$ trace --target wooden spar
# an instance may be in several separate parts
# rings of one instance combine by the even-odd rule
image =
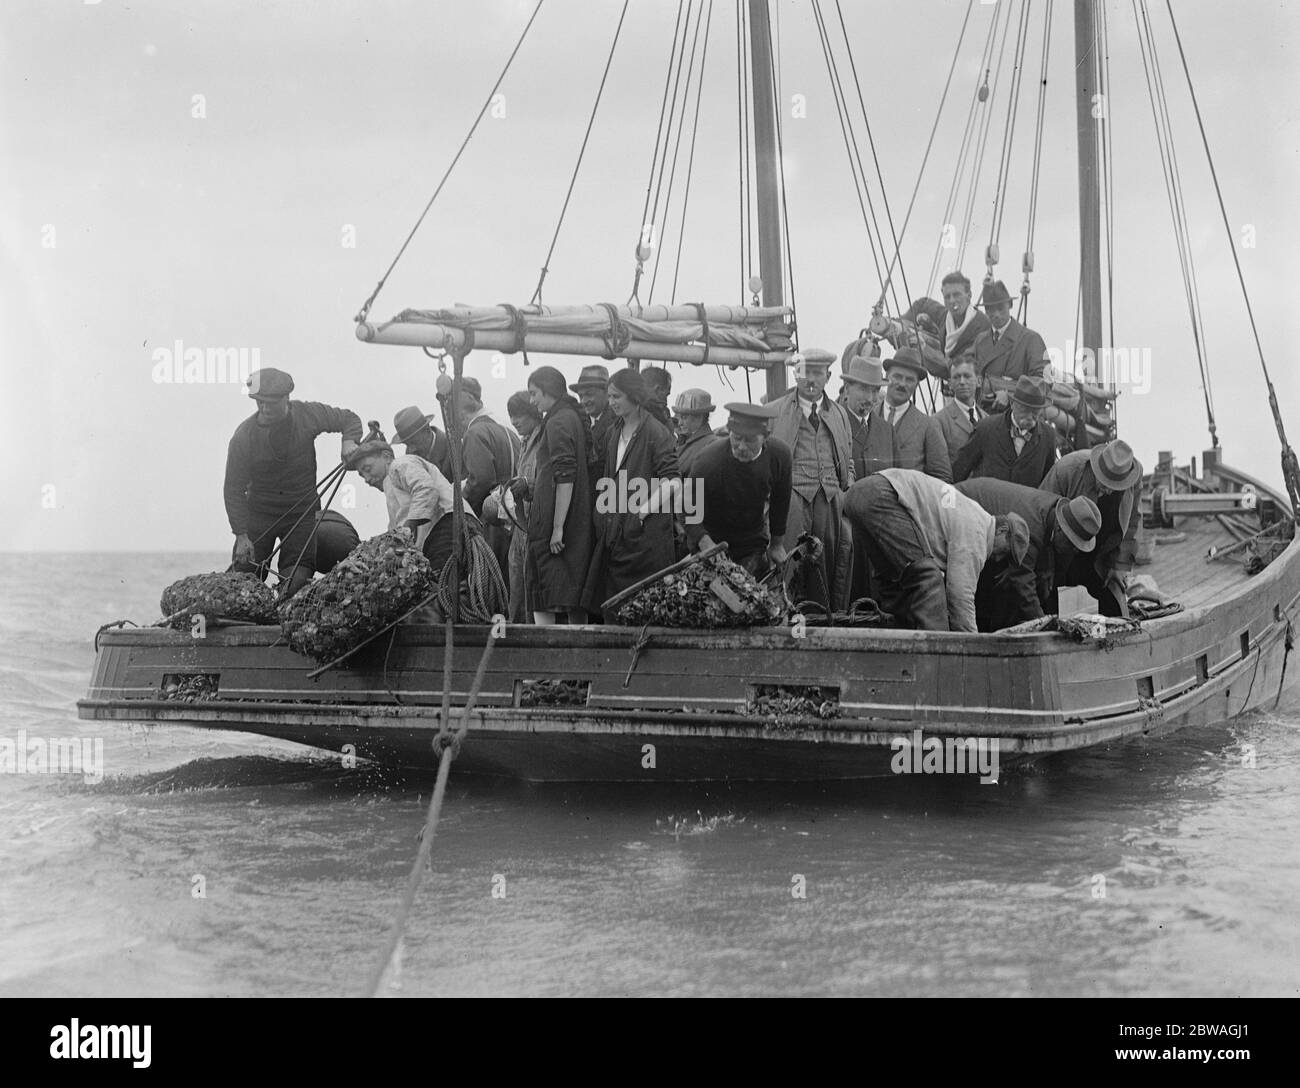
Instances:
[[[754,125],[759,252],[759,272],[762,283],[762,300],[765,306],[780,306],[784,304],[781,235],[780,169],[776,136],[776,109],[768,5],[767,0],[749,0],[752,106]],[[786,390],[786,372],[783,366],[769,366],[767,373],[767,394],[770,401]]]
[[[711,324],[721,324],[760,326],[783,321],[792,315],[788,307],[759,307],[723,305],[703,305],[705,319]],[[625,304],[613,307],[620,318],[632,318],[646,322],[700,322],[700,310],[695,304],[630,306]],[[603,324],[608,323],[608,313],[603,305],[580,304],[576,305],[519,307],[522,316],[529,321],[539,318],[591,318]],[[509,320],[511,316],[506,306],[457,306],[439,307],[436,313],[454,315],[459,322],[490,318]]]
[[[1097,147],[1099,122],[1105,125],[1108,103],[1094,99],[1098,92],[1095,20],[1095,0],[1075,0],[1075,41],[1076,109],[1079,191],[1081,322],[1081,346],[1091,350],[1095,359],[1099,359],[1102,339],[1099,169]],[[1094,116],[1094,105],[1101,117]]]
[[[714,345],[709,348],[707,360],[702,345],[662,343],[633,339],[618,354],[622,356],[644,360],[773,368],[784,365],[789,353],[783,351],[762,353],[746,349]],[[449,326],[419,322],[392,322],[381,325],[361,321],[356,328],[357,339],[367,342],[388,345],[426,347],[455,353],[465,345],[465,330]],[[530,330],[524,337],[523,348],[529,352],[606,357],[610,350],[602,337],[534,332]],[[492,331],[476,330],[474,348],[511,353],[518,348],[515,332],[508,330]]]

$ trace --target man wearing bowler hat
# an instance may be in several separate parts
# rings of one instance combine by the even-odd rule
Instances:
[[[1093,500],[1101,513],[1102,523],[1094,553],[1077,555],[1058,581],[1059,586],[1081,585],[1097,599],[1103,616],[1127,616],[1127,579],[1134,562],[1141,521],[1140,495],[1144,470],[1126,441],[1116,440],[1094,448],[1070,453],[1057,462],[1042,483],[1042,489],[1072,498],[1081,495]]]
[[[1005,409],[1010,399],[1006,392],[993,390],[990,379],[1001,378],[1014,381],[1023,375],[1042,377],[1048,358],[1043,338],[1011,317],[1012,299],[1003,281],[989,281],[984,284],[981,302],[991,326],[979,334],[974,345],[978,375],[981,383],[980,404],[988,411]]]
[[[883,400],[871,413],[864,457],[866,473],[877,472],[887,468],[899,468],[919,471],[945,482],[952,482],[952,472],[943,435],[936,419],[922,411],[911,403],[918,385],[928,374],[918,350],[904,346],[884,363],[885,390]]]
[[[577,382],[570,385],[570,390],[575,393],[591,421],[592,435],[592,461],[603,460],[605,436],[616,419],[609,405],[608,391],[609,371],[605,365],[595,364],[583,367]]]
[[[703,550],[718,542],[727,541],[729,557],[759,577],[771,566],[783,564],[788,555],[783,543],[791,501],[792,453],[786,444],[767,436],[776,408],[737,402],[728,404],[728,437],[712,443],[695,461],[693,476],[699,481],[701,522],[685,526],[691,547]]]
[[[959,452],[953,471],[955,481],[986,476],[1034,487],[1039,486],[1057,459],[1055,429],[1043,423],[1047,400],[1047,384],[1040,378],[1021,376],[1018,380],[1007,412],[990,414],[976,425],[970,439]]]
[[[446,434],[434,425],[433,415],[426,415],[416,406],[409,406],[397,412],[394,418],[394,431],[393,444],[404,444],[406,454],[418,456],[435,466],[447,480],[453,479],[450,444]]]
[[[793,353],[787,360],[792,367],[797,386],[771,402],[776,411],[771,428],[772,436],[790,448],[793,456],[791,505],[784,544],[788,551],[795,546],[801,533],[810,532],[822,543],[822,554],[801,564],[791,579],[791,591],[796,600],[813,600],[832,611],[844,611],[848,608],[852,562],[852,531],[843,515],[843,494],[853,482],[852,431],[848,413],[826,395],[825,389],[835,354],[818,348]]]
[[[1056,494],[990,477],[982,477],[957,484],[958,491],[979,503],[986,512],[996,517],[1016,512],[1026,523],[1030,534],[1025,568],[987,563],[976,591],[977,621],[980,631],[994,631],[1056,612],[1056,578],[1068,568],[1078,554],[1094,551],[1102,517],[1094,501],[1083,496],[1068,499]]]
[[[263,579],[277,540],[280,545],[278,568],[283,596],[290,597],[310,581],[316,569],[316,522],[319,503],[315,439],[321,433],[342,433],[341,457],[345,458],[357,447],[363,432],[360,418],[351,411],[319,403],[289,400],[295,383],[289,374],[271,367],[252,372],[246,383],[258,410],[239,425],[229,443],[223,492],[228,521],[235,540],[232,556],[234,569],[256,572]]]

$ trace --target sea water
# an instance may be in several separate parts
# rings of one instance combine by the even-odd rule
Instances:
[[[388,995],[1294,995],[1300,988],[1300,684],[1275,707],[1231,723],[1042,759],[1002,774],[998,783],[915,775],[830,788],[779,786],[539,786],[475,780],[455,774]],[[0,773],[0,995],[339,995],[360,993],[381,952],[417,848],[433,777],[363,766],[349,770],[336,755],[242,733],[78,720],[74,704],[89,684],[95,628],[116,619],[155,620],[161,588],[179,576],[222,568],[219,555],[5,555],[0,560],[0,738],[102,742],[102,779],[71,773]]]

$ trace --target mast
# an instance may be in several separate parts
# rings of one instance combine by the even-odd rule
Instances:
[[[764,306],[784,305],[781,230],[780,170],[776,134],[776,108],[768,4],[768,0],[749,0],[749,7],[752,102],[756,161],[757,209],[759,244],[759,273],[762,283],[761,301]],[[767,393],[770,400],[786,390],[785,367],[784,363],[767,368]]]
[[[1099,163],[1097,149],[1098,123],[1106,123],[1108,104],[1103,99],[1094,104],[1093,98],[1099,93],[1095,24],[1095,0],[1074,0],[1075,26],[1076,113],[1079,181],[1079,215],[1081,258],[1080,272],[1081,306],[1081,346],[1091,349],[1096,365],[1100,366],[1102,337]],[[1109,373],[1104,379],[1098,369],[1093,379],[1100,385],[1107,385],[1111,380]],[[1094,117],[1094,106],[1101,116]]]

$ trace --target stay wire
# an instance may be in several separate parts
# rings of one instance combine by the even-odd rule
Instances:
[[[697,13],[689,60],[686,70],[686,82],[681,97],[682,103],[681,114],[677,121],[671,167],[668,171],[668,185],[665,195],[663,213],[663,224],[666,228],[671,216],[671,201],[673,189],[677,175],[677,166],[687,109],[689,108],[689,95],[691,82],[695,69],[695,60],[699,41],[700,27],[702,20],[702,4],[701,11]],[[655,248],[654,263],[647,303],[652,302],[663,252],[663,245]]]
[[[430,199],[385,272],[355,318],[358,323],[365,321],[376,298],[426,217],[460,159],[483,117],[487,111],[540,11],[544,0],[538,0],[536,6],[473,123]]]
[[[932,295],[940,267],[947,228],[954,225],[952,221],[956,206],[960,181],[963,175],[973,136],[978,127],[976,119],[977,110],[980,105],[979,93],[983,86],[984,73],[989,69],[997,22],[997,12],[995,8],[981,54],[975,88],[972,94],[949,190],[946,200],[938,239],[927,285],[927,293]]]
[[[964,229],[957,264],[959,268],[964,264],[966,249],[975,229],[973,219],[974,209],[978,194],[979,182],[983,169],[992,117],[992,104],[996,99],[996,94],[1002,72],[1002,64],[1009,35],[1011,6],[1008,2],[998,53],[998,58],[994,67],[994,80],[988,100],[989,107],[984,115],[972,167],[963,218]]]
[[[589,139],[627,12],[629,0],[624,0],[619,20],[585,132],[584,136],[547,255],[541,270],[538,282],[530,303],[541,304],[541,292],[569,204]]]
[[[692,178],[703,85],[707,69],[707,57],[711,28],[713,0],[709,0],[705,24],[704,43],[701,58],[686,175],[686,179],[680,218],[679,234],[670,299],[670,303],[675,303],[679,274],[684,242],[684,237]]]
[[[1185,54],[1171,4],[1165,1],[1177,45],[1180,59],[1194,109],[1221,214],[1246,308],[1262,370],[1269,393],[1270,405],[1283,449],[1284,469],[1293,506],[1297,503],[1300,480],[1296,479],[1295,455],[1290,448],[1266,361],[1235,243],[1235,239],[1226,211],[1221,189]]]

